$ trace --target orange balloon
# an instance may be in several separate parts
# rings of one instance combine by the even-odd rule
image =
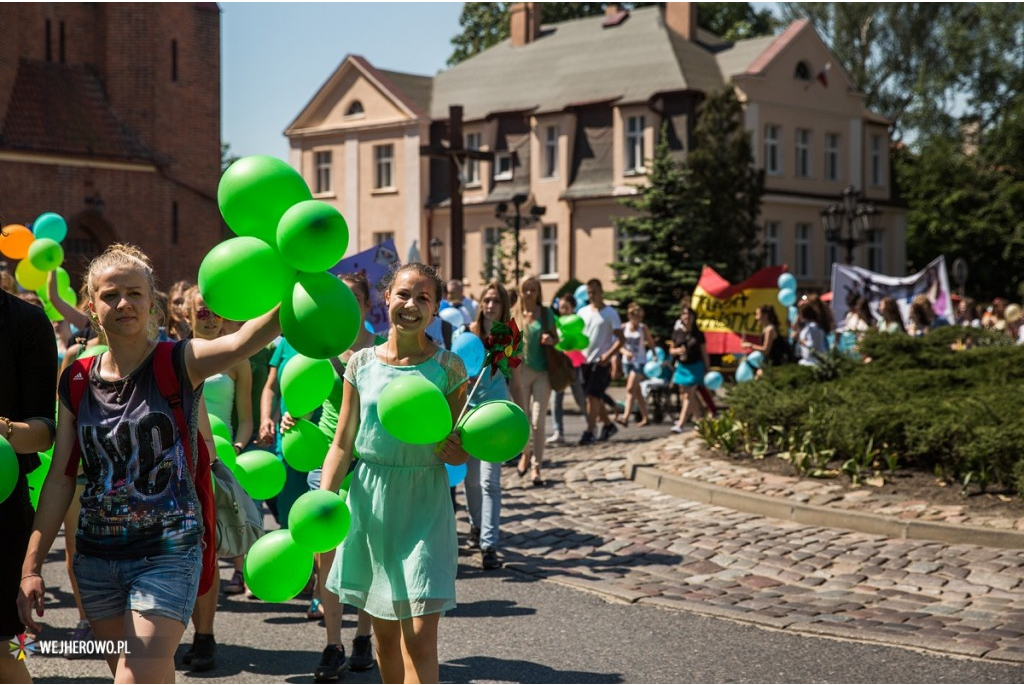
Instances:
[[[31,231],[23,225],[12,224],[4,227],[3,230],[4,235],[0,235],[0,253],[13,259],[23,259],[27,257],[29,247],[35,238]]]

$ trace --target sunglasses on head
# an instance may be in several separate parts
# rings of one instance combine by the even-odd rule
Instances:
[[[224,319],[222,317],[211,310],[207,308],[201,308],[197,309],[195,315],[197,320],[206,320],[212,317],[219,319]]]

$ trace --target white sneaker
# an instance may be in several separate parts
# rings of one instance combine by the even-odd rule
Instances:
[[[545,445],[561,445],[566,443],[563,437],[560,432],[555,432],[550,436],[546,438]]]

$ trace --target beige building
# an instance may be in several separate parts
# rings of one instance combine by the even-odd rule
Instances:
[[[361,56],[349,55],[286,130],[292,161],[318,197],[336,205],[351,224],[350,254],[391,238],[404,259],[414,248],[428,261],[431,240],[443,243],[442,267],[449,272],[453,257],[462,258],[464,278],[474,290],[494,255],[494,242],[508,226],[495,215],[500,204],[525,195],[524,217],[534,205],[545,208],[540,220],[522,228],[522,261],[543,280],[545,298],[569,278],[599,278],[612,288],[619,240],[611,219],[627,212],[618,200],[646,181],[646,166],[665,121],[673,154],[682,160],[691,146],[697,108],[705,95],[732,83],[745,107],[745,123],[752,136],[756,165],[765,169],[767,190],[761,207],[762,251],[767,264],[788,264],[803,288],[827,290],[832,262],[844,260],[846,251],[827,242],[820,213],[852,185],[881,210],[880,229],[854,251],[854,263],[898,276],[905,270],[905,212],[894,199],[890,180],[888,122],[864,109],[864,100],[808,21],[795,22],[778,36],[728,43],[696,27],[696,4],[674,3],[627,12],[612,4],[605,16],[543,26],[532,2],[512,6],[511,38],[432,78],[377,69]],[[421,147],[448,145],[449,106],[463,106],[463,146],[494,154],[491,160],[463,160],[459,166],[465,225],[463,244],[452,245],[448,161],[421,155]]]

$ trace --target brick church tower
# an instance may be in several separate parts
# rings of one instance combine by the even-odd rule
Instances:
[[[220,11],[216,3],[1,3],[0,8],[0,222],[27,224],[44,211],[58,212],[68,220],[65,265],[77,289],[86,262],[114,241],[137,243],[152,259],[162,288],[182,277],[194,281],[202,257],[221,238],[222,225],[216,199],[221,157],[220,62]]]

